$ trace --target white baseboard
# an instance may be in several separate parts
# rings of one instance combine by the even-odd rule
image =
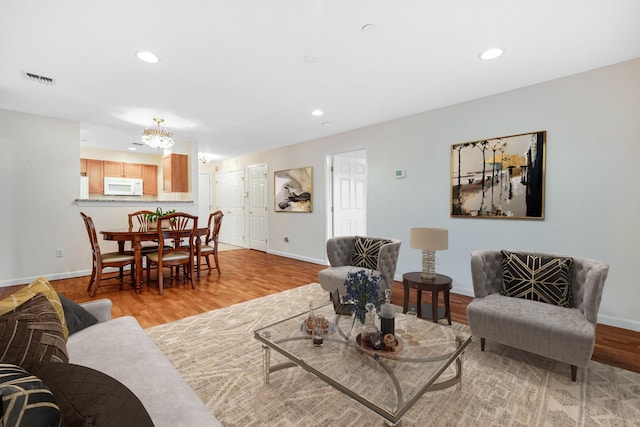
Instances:
[[[55,280],[66,279],[91,275],[91,270],[82,270],[80,271],[70,272],[50,274],[26,277],[15,279],[0,281],[0,287],[4,287],[27,284],[31,283],[37,279],[41,277],[45,277],[49,281]]]
[[[640,322],[632,320],[620,318],[612,316],[598,314],[598,323],[600,324],[612,326],[616,327],[635,331],[640,333]]]
[[[304,257],[294,254],[284,252],[269,250],[268,249],[267,253],[284,257],[298,260],[322,265],[327,265],[327,263],[325,259],[320,260],[312,258]]]

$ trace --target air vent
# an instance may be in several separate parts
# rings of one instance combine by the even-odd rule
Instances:
[[[136,145],[143,146],[144,144],[140,142],[132,142],[133,145]]]
[[[25,78],[31,81],[32,81],[49,86],[54,86],[55,84],[55,80],[49,77],[39,75],[32,73],[27,72],[23,72]]]

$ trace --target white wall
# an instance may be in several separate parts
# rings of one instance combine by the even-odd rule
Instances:
[[[599,259],[611,264],[600,311],[599,322],[640,331],[640,310],[636,309],[640,296],[635,264],[640,257],[640,233],[636,218],[640,205],[635,179],[640,150],[640,59],[604,68],[316,140],[218,163],[220,171],[242,169],[251,164],[266,162],[270,168],[269,197],[273,198],[273,171],[313,165],[314,211],[310,214],[269,212],[269,252],[316,262],[325,262],[325,180],[324,159],[326,154],[350,147],[366,147],[368,159],[368,235],[397,237],[403,240],[396,279],[406,272],[420,270],[420,252],[409,247],[409,228],[414,227],[440,227],[449,229],[449,250],[438,252],[439,264],[437,270],[454,278],[454,292],[472,295],[469,261],[469,252],[479,249],[530,249]],[[450,144],[540,130],[547,130],[545,220],[474,219],[450,217]],[[394,179],[394,169],[406,169],[406,179]]]
[[[82,261],[72,254],[79,252],[81,242],[69,240],[69,234],[84,231],[79,213],[71,214],[72,200],[78,197],[79,187],[79,124],[72,122],[0,110],[0,130],[3,154],[0,160],[0,174],[3,184],[0,188],[2,205],[0,217],[6,239],[0,247],[0,280],[33,276],[35,270],[45,274],[57,273],[79,268]],[[55,258],[55,248],[63,248],[66,252],[65,258]]]

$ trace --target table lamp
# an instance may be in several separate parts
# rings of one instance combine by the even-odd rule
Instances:
[[[444,250],[448,249],[448,230],[435,228],[411,228],[410,243],[411,248],[422,250],[422,271],[421,276],[423,279],[432,280],[436,278],[435,267],[435,263],[436,259],[435,254],[435,250]]]

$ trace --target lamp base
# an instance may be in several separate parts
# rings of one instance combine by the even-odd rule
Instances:
[[[434,273],[422,272],[421,274],[421,278],[425,280],[433,280],[436,278],[436,274]]]
[[[436,259],[435,255],[435,251],[431,250],[423,250],[422,255],[422,267],[421,278],[427,280],[432,280],[436,278],[435,267],[435,263]]]

